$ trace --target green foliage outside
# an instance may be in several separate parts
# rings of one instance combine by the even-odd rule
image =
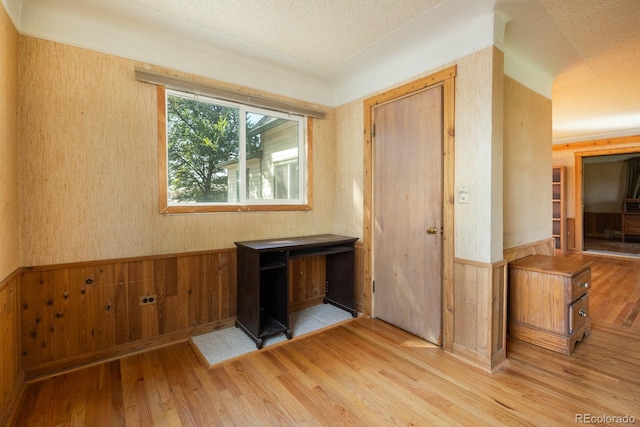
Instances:
[[[167,108],[168,130],[168,177],[170,196],[173,201],[188,202],[227,202],[227,178],[225,169],[217,165],[238,158],[239,142],[239,109],[207,103],[196,100],[173,96],[169,96]]]

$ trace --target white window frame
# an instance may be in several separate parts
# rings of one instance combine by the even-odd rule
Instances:
[[[159,134],[160,148],[159,152],[160,174],[160,213],[218,212],[223,211],[287,210],[311,210],[310,200],[311,176],[308,166],[311,161],[310,149],[311,129],[311,121],[309,117],[276,111],[218,99],[208,96],[203,96],[165,88],[158,85],[159,97],[159,112],[164,112],[163,117],[159,117]],[[239,158],[240,200],[236,202],[183,202],[179,203],[173,202],[168,199],[169,190],[168,185],[168,133],[167,105],[169,95],[183,97],[239,109],[239,117],[240,125]],[[298,127],[298,142],[297,146],[299,171],[299,194],[297,199],[246,199],[246,165],[247,161],[246,148],[246,112],[260,114],[295,121]]]

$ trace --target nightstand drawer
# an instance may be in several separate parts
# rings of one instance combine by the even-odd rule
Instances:
[[[589,318],[589,296],[590,295],[586,294],[572,304],[570,305],[569,316],[569,334],[571,334],[585,324],[585,323]]]
[[[591,269],[586,269],[571,279],[571,284],[572,290],[571,297],[570,301],[574,301],[580,297],[588,292],[588,290],[591,286]]]
[[[626,214],[623,215],[624,221],[624,230],[625,234],[640,234],[640,215],[632,215]]]

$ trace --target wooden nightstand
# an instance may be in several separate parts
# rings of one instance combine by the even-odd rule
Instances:
[[[589,296],[588,291],[591,285],[591,262],[578,257],[558,257],[543,255],[534,255],[509,263],[509,332],[512,337],[555,351],[568,355],[572,353],[577,342],[590,333],[591,321],[589,314]]]

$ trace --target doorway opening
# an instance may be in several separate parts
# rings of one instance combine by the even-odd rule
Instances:
[[[635,218],[630,218],[625,211],[627,196],[628,160],[635,157],[640,157],[640,152],[637,147],[589,151],[575,154],[576,180],[576,250],[585,252],[640,257],[640,214]],[[637,219],[639,230],[629,228]]]

